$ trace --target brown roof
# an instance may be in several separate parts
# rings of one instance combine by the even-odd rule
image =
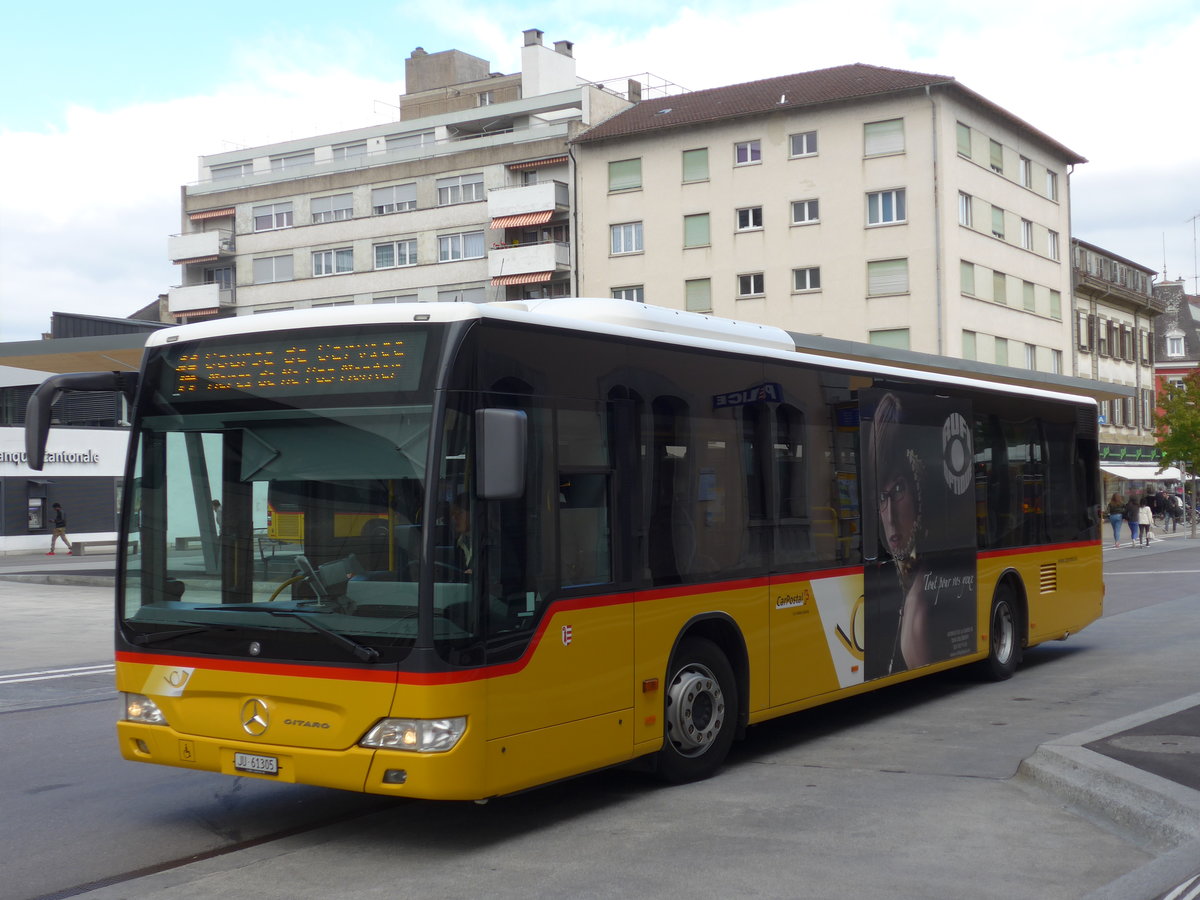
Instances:
[[[577,137],[574,143],[585,143],[626,137],[664,128],[686,126],[922,89],[929,87],[954,89],[962,97],[1041,139],[1060,151],[1071,163],[1082,163],[1086,160],[1002,108],[961,85],[952,77],[854,63],[846,65],[643,101],[609,118]]]

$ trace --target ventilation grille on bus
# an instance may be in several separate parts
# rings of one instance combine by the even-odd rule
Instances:
[[[1076,408],[1076,423],[1079,435],[1088,438],[1098,438],[1098,422],[1097,411],[1095,407],[1081,405]]]
[[[1043,564],[1040,568],[1039,585],[1040,593],[1045,594],[1057,592],[1058,582],[1058,569],[1056,563]]]

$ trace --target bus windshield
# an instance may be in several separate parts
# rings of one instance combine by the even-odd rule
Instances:
[[[390,378],[387,390],[339,384],[337,374],[302,385],[295,375],[241,378],[217,388],[218,366],[211,383],[189,381],[181,374],[203,354],[192,349],[162,355],[153,393],[143,398],[126,509],[130,545],[122,583],[122,624],[134,645],[158,644],[179,652],[239,653],[305,661],[396,661],[415,643],[421,560],[421,510],[426,491],[426,465],[432,412],[429,403],[401,402],[419,397],[421,361],[409,342],[402,385]],[[214,358],[239,355],[226,346],[206,351]],[[368,366],[355,362],[353,374],[360,377]]]

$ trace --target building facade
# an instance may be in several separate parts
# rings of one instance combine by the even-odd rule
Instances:
[[[790,330],[1063,374],[1070,373],[1069,174],[1084,158],[950,78],[862,65],[851,65],[637,103],[576,138],[577,163],[581,294],[620,297],[785,327]]]
[[[597,85],[579,83],[570,41],[544,46],[540,30],[525,31],[521,74],[491,74],[488,61],[454,50],[431,54],[418,47],[406,62],[406,89],[398,122],[202,157],[199,183],[182,187],[182,232],[169,238],[169,257],[182,267],[181,284],[169,292],[169,312],[181,320],[343,304],[445,300],[485,301],[572,293],[571,177],[566,142],[589,125],[629,105],[620,95]]]
[[[1127,388],[1123,397],[1100,400],[1101,463],[1105,478],[1105,497],[1115,492],[1143,491],[1155,479],[1160,461],[1154,434],[1155,350],[1155,324],[1165,306],[1152,287],[1155,271],[1081,240],[1071,239],[1075,374],[1103,384]]]

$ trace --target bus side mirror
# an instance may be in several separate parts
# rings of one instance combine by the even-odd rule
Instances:
[[[27,463],[31,469],[41,471],[44,465],[45,449],[52,417],[51,406],[64,390],[87,392],[122,392],[131,403],[136,391],[138,372],[115,372],[73,373],[51,376],[35,389],[27,404],[25,428],[25,436]]]
[[[476,457],[476,495],[482,499],[516,499],[524,495],[528,430],[526,412],[510,409],[488,408],[475,411]]]

